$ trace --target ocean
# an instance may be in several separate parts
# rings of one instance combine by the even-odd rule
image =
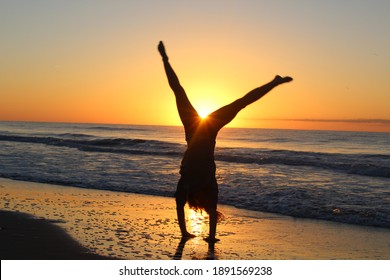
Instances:
[[[286,130],[234,128],[223,128],[219,134],[215,153],[219,188],[219,203],[250,210],[276,213],[294,217],[327,220],[360,225],[390,228],[390,133]],[[124,192],[173,197],[179,177],[180,162],[186,146],[183,127],[123,125],[57,123],[0,122],[0,177],[28,181]]]

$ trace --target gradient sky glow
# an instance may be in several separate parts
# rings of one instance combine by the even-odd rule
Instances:
[[[271,80],[275,74],[290,75],[295,79],[293,83],[280,86],[260,101],[242,110],[230,126],[275,128],[390,131],[390,16],[390,1],[329,0],[325,1],[300,0],[270,1],[253,0],[223,1],[113,1],[5,0],[0,2],[0,120],[80,122],[179,125],[173,94],[169,88],[157,49],[158,41],[164,40],[170,61],[196,109],[212,111],[240,97],[252,89]]]

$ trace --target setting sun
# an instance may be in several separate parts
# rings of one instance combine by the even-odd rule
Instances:
[[[208,100],[207,101],[207,97],[197,97],[193,98],[193,103],[195,108],[199,115],[202,119],[206,119],[210,113],[211,113],[216,110],[218,106],[213,103],[212,101]]]
[[[208,116],[208,114],[211,113],[207,110],[200,109],[199,111],[198,109],[198,113],[199,115],[202,119],[206,119]]]

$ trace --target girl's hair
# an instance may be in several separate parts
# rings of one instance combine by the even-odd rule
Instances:
[[[207,191],[203,191],[193,192],[189,191],[187,198],[187,202],[188,202],[190,208],[197,212],[200,212],[205,211],[206,213],[210,214],[210,207],[211,203],[210,198]],[[217,222],[219,222],[223,219],[224,215],[221,212],[217,211]]]

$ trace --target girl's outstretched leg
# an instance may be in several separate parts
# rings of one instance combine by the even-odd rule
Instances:
[[[251,91],[241,98],[217,110],[209,115],[209,119],[214,122],[217,130],[221,129],[224,126],[230,122],[234,119],[238,112],[250,104],[258,100],[269,92],[274,88],[279,85],[289,82],[293,80],[292,78],[287,76],[283,77],[277,75],[272,81],[266,84]]]
[[[196,123],[200,121],[200,118],[197,112],[192,105],[188,98],[184,89],[181,85],[177,76],[169,62],[169,59],[166,53],[165,48],[161,41],[158,46],[158,49],[162,57],[166,74],[169,84],[175,95],[176,103],[180,118],[185,128],[188,129]]]

